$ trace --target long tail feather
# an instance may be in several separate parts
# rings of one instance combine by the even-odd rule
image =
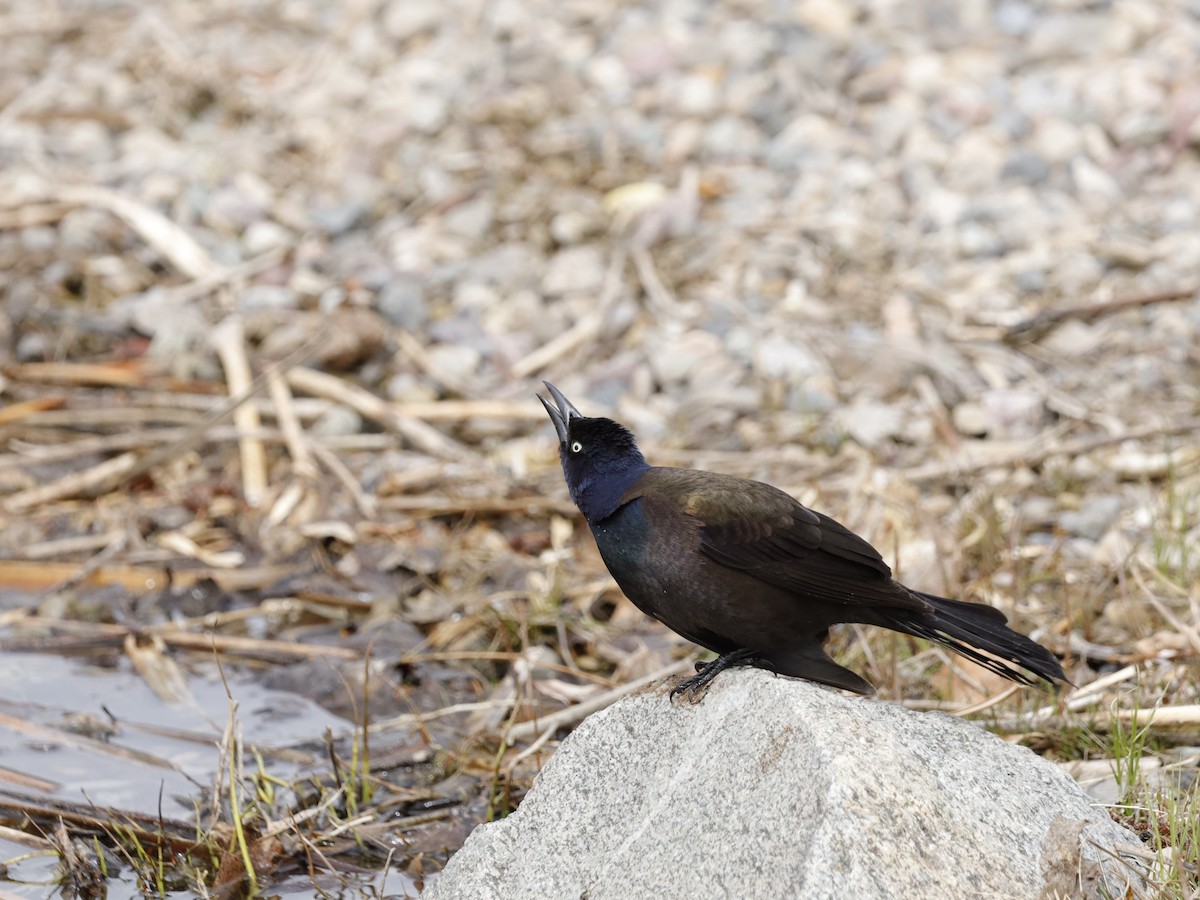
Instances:
[[[888,614],[887,627],[939,643],[1006,678],[1024,684],[1036,684],[1029,676],[1007,664],[1012,663],[1051,683],[1066,682],[1066,676],[1059,661],[1048,650],[1029,638],[1007,627],[1004,614],[987,605],[952,600],[922,593],[921,597],[933,606],[932,611],[897,610]]]

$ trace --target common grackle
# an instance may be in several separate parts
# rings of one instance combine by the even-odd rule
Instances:
[[[1042,646],[1007,627],[1005,615],[990,606],[942,598],[910,589],[893,579],[889,566],[872,546],[831,518],[807,508],[784,492],[762,482],[703,471],[649,466],[627,428],[607,418],[583,416],[562,393],[546,381],[555,405],[538,395],[556,428],[560,443],[560,456],[570,495],[588,523],[605,564],[627,597],[643,612],[719,655],[670,692],[698,695],[718,673],[731,666],[750,665],[868,695],[875,691],[865,679],[834,662],[822,648],[834,623],[867,623],[938,642],[1005,678],[1024,684],[1036,683],[1011,662],[1050,682],[1066,681],[1060,662]]]

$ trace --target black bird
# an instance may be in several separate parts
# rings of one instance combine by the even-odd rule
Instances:
[[[879,626],[938,642],[1005,678],[1024,684],[1036,683],[1010,662],[1051,683],[1067,680],[1059,661],[1041,645],[1007,627],[1005,615],[990,606],[942,598],[907,588],[892,578],[890,567],[870,544],[827,516],[807,508],[783,491],[759,481],[696,470],[649,466],[627,428],[607,418],[584,417],[562,393],[546,381],[555,406],[539,395],[560,439],[560,457],[570,495],[588,523],[605,564],[627,597],[643,612],[719,655],[671,691],[696,695],[723,669],[744,664],[869,695],[875,691],[865,679],[834,662],[822,648],[834,623],[859,623]]]

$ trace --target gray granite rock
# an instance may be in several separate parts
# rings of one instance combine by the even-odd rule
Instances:
[[[824,688],[754,670],[723,673],[699,705],[670,704],[663,688],[631,696],[587,720],[560,746],[515,814],[477,829],[424,896],[431,898],[689,898],[693,897],[824,898],[961,897],[1122,896],[1134,870],[1119,861],[1124,850],[1142,850],[1137,836],[1117,825],[1064,772],[1026,749],[1005,743],[974,724],[947,715],[911,712],[893,704],[843,696]]]

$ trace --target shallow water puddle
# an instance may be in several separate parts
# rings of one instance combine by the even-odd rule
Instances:
[[[115,669],[53,655],[15,654],[0,658],[0,793],[5,799],[0,825],[18,825],[21,821],[2,822],[22,808],[63,801],[104,821],[110,810],[194,824],[198,805],[207,803],[223,762],[220,746],[233,699],[245,748],[257,748],[270,775],[286,781],[304,773],[328,769],[320,738],[327,730],[337,737],[352,733],[353,725],[304,698],[261,686],[252,675],[227,669],[228,693],[215,664],[189,667],[188,685],[195,702],[174,705],[161,700],[123,658]],[[10,863],[0,874],[0,896],[43,897],[55,890],[56,857],[5,838],[18,836],[0,832],[0,863]],[[347,875],[331,876],[323,896],[408,896],[416,893],[408,879],[394,871],[388,874],[368,872],[347,882]],[[270,895],[300,898],[320,895],[307,875],[270,886]],[[123,874],[107,879],[108,898],[145,896],[128,866]],[[192,891],[168,892],[165,896],[192,896]],[[256,764],[247,753],[247,771]]]

